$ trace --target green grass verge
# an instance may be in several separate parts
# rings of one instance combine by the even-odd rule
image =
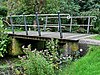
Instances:
[[[80,59],[74,62],[69,66],[65,68],[64,69],[59,75],[100,75],[100,46],[92,46],[91,48],[90,46],[89,52],[86,54],[88,55],[86,55]]]
[[[93,39],[100,40],[100,35],[95,36],[91,37],[91,39]]]

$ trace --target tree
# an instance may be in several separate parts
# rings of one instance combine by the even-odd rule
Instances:
[[[0,16],[7,16],[8,9],[6,7],[0,6]]]
[[[76,5],[74,0],[60,0],[60,11],[64,13],[67,13],[73,15],[78,15],[80,7],[77,3]]]
[[[42,13],[58,13],[56,12],[60,10],[60,5],[59,0],[46,0],[45,3],[44,7],[42,9]]]

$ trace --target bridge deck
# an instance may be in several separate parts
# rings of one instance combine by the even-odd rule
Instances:
[[[43,39],[48,38],[55,38],[65,40],[70,40],[77,41],[84,38],[92,36],[95,36],[91,34],[86,34],[72,33],[61,33],[63,34],[63,38],[60,38],[60,33],[58,32],[41,32],[41,36],[38,35],[38,32],[30,31],[28,31],[28,35],[27,36],[25,31],[21,32],[15,32],[13,35],[12,32],[9,32],[8,34],[17,36],[18,37],[23,36],[24,37],[29,36],[27,37],[32,37],[45,38]]]

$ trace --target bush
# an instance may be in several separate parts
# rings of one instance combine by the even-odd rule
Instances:
[[[7,34],[4,33],[5,29],[4,30],[4,26],[1,19],[0,22],[0,57],[2,57],[6,54],[4,53],[7,53],[7,46],[9,43],[9,39],[7,35]]]
[[[0,16],[7,16],[7,11],[8,11],[6,7],[4,7],[0,6]]]
[[[93,33],[100,33],[100,13],[99,9],[92,9],[89,11],[85,12],[81,12],[81,14],[79,15],[86,16],[91,15],[92,16],[96,16],[96,18],[91,19],[91,21],[94,25],[93,29],[91,29],[89,30]]]
[[[32,52],[30,46],[29,44],[28,48],[25,48],[23,47],[24,50],[23,51],[27,54],[26,58],[27,57],[25,60],[23,56],[22,64],[25,70],[25,74],[30,75],[55,75],[54,72],[53,65],[51,64],[47,61],[46,60],[42,55],[41,56],[39,52],[35,50]]]

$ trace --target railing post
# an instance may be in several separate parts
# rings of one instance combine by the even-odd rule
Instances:
[[[70,33],[72,29],[72,18],[71,16],[70,27]]]
[[[60,34],[60,38],[63,38],[61,27],[61,20],[60,15],[60,11],[58,11],[58,21],[59,29],[58,27]]]
[[[26,35],[28,35],[28,32],[26,22],[26,17],[23,13],[24,21],[24,23],[25,27]]]
[[[38,17],[38,13],[36,11],[36,21],[38,29],[38,33],[40,37],[41,36],[40,27]]]
[[[44,27],[44,33],[46,30],[47,23],[48,17],[49,16],[46,16],[46,19]]]
[[[87,31],[87,35],[89,33],[90,21],[90,15],[88,18],[88,24]]]
[[[14,33],[14,29],[13,22],[11,14],[10,15],[10,19],[12,30],[13,35]]]

